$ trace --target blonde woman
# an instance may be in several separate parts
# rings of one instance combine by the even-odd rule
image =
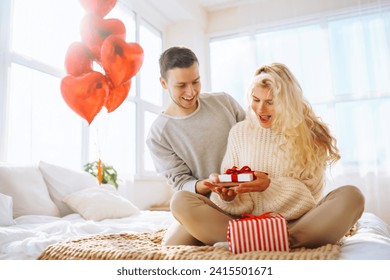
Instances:
[[[249,91],[250,107],[246,120],[235,125],[230,131],[226,153],[221,166],[221,172],[233,166],[241,167],[250,166],[254,172],[256,180],[229,188],[221,187],[216,174],[212,174],[208,185],[212,191],[209,199],[185,192],[176,193],[171,202],[171,207],[173,214],[187,232],[189,236],[201,243],[210,245],[214,243],[226,241],[226,231],[229,219],[236,218],[245,213],[260,215],[265,212],[272,211],[282,214],[288,222],[291,247],[316,247],[331,243],[335,243],[343,237],[362,215],[364,208],[364,197],[356,186],[343,186],[322,197],[326,168],[340,158],[335,139],[330,133],[328,127],[317,117],[303,96],[301,88],[295,77],[284,64],[274,63],[258,68]]]

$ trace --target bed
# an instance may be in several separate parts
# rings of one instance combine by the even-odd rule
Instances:
[[[259,252],[235,257],[225,247],[201,246],[183,246],[179,248],[162,249],[160,244],[163,231],[175,220],[169,211],[140,210],[130,201],[119,194],[117,190],[109,186],[98,186],[94,177],[86,173],[67,169],[40,161],[39,166],[18,166],[0,165],[0,260],[75,259],[69,252],[78,251],[79,259],[95,259],[95,255],[91,255],[91,247],[101,247],[105,259],[113,259],[113,252],[125,246],[126,255],[116,254],[115,258],[126,259],[147,259],[152,258],[181,259],[228,259],[232,258],[261,259],[328,259],[351,260],[390,260],[390,237],[388,225],[373,213],[365,212],[356,225],[356,231],[342,239],[340,244],[327,246],[313,251],[304,249],[280,255]],[[108,245],[113,245],[112,249],[107,251]],[[61,250],[66,253],[57,254]],[[140,247],[134,249],[135,245]]]

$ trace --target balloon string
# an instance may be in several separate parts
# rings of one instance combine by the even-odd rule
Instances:
[[[102,163],[100,158],[99,157],[97,169],[98,169],[98,180],[100,186],[102,183],[103,176],[102,167]]]
[[[96,137],[95,142],[97,155],[98,159],[97,166],[97,176],[99,184],[100,185],[102,184],[103,178],[103,164],[101,160],[101,152],[100,145],[101,147],[100,138],[100,132],[99,125],[100,125],[98,122],[96,129]]]
[[[100,138],[101,140],[100,136],[101,138],[100,131],[100,119],[98,119],[98,123],[96,125],[95,134],[96,132],[95,136],[96,135],[95,141],[97,156],[100,160],[101,157],[101,143]]]

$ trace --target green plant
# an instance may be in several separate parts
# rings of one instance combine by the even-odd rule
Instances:
[[[110,184],[118,188],[117,177],[117,172],[113,166],[107,165],[106,165],[102,162],[101,161],[102,173],[102,183],[105,184]],[[84,170],[89,173],[98,178],[98,161],[93,161],[95,162],[86,163],[84,166]]]

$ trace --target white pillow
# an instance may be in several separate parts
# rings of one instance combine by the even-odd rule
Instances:
[[[97,178],[87,172],[74,170],[55,165],[45,162],[41,161],[39,164],[39,168],[47,185],[49,193],[52,198],[53,202],[56,204],[60,211],[61,217],[70,214],[75,212],[67,206],[62,200],[67,195],[86,188],[95,187],[99,186]]]
[[[67,195],[63,200],[67,205],[86,219],[89,220],[99,221],[105,219],[113,219],[127,217],[140,212],[140,210],[129,201],[118,194],[116,190],[112,190],[102,187],[92,187]]]
[[[14,220],[13,219],[13,204],[12,197],[5,195],[0,193],[0,226],[7,226],[15,224]]]
[[[39,170],[36,166],[0,166],[0,193],[13,197],[13,217],[15,218],[24,215],[39,215],[58,216],[60,215],[59,210],[50,197],[47,187]]]

